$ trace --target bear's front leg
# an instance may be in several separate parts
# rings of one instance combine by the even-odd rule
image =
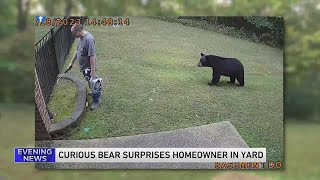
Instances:
[[[213,83],[214,75],[214,69],[212,67],[212,80],[209,84],[208,82],[208,85],[213,86],[212,81]]]
[[[217,73],[213,73],[213,75],[211,83],[207,83],[211,86],[216,85],[219,81],[221,75],[220,74],[216,72]]]

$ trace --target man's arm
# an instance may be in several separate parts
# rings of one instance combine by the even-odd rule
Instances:
[[[90,56],[90,60],[91,70],[91,76],[93,79],[97,78],[96,73],[96,56]]]
[[[88,41],[88,55],[90,58],[91,74],[90,74],[92,78],[92,79],[96,79],[97,78],[96,71],[97,68],[96,67],[97,60],[96,56],[96,52],[94,39],[92,39]]]

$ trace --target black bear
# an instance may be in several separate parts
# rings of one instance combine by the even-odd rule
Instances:
[[[201,55],[200,61],[197,66],[200,67],[211,67],[213,70],[211,83],[207,83],[211,86],[215,85],[219,82],[220,76],[225,76],[230,77],[230,81],[227,83],[235,83],[236,78],[238,82],[239,82],[240,86],[244,86],[245,82],[244,81],[244,69],[243,65],[238,59],[234,58],[229,58],[221,57],[213,55],[206,55],[202,52]]]

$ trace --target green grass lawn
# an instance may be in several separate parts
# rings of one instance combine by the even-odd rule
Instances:
[[[205,170],[107,170],[109,171],[93,170],[70,171],[60,170],[50,171],[34,169],[34,164],[13,164],[13,147],[34,147],[34,106],[27,105],[11,106],[7,104],[0,104],[0,167],[0,179],[9,180],[21,179],[28,180],[41,180],[45,179],[52,180],[60,179],[79,180],[91,178],[96,179],[105,179],[122,180],[126,179],[135,180],[151,179],[158,180],[162,179],[189,180],[193,179],[202,180],[209,180],[216,175],[231,171]],[[286,166],[285,171],[238,171],[262,176],[271,177],[276,180],[317,180],[320,175],[319,163],[320,159],[318,155],[320,151],[319,139],[320,135],[320,124],[300,124],[286,123],[286,131],[285,147],[286,157],[285,162]]]
[[[50,97],[50,101],[49,102],[48,107],[49,111],[55,115],[53,121],[51,122],[55,123],[64,119],[69,118],[73,111],[75,106],[77,95],[77,86],[72,81],[62,78],[59,80],[59,84],[54,85],[53,93],[51,93],[55,96]]]
[[[230,121],[243,137],[250,147],[267,147],[269,160],[283,160],[283,51],[247,41],[230,37],[210,31],[155,19],[134,17],[130,19],[130,25],[122,28],[90,26],[84,27],[95,36],[98,61],[98,75],[104,79],[102,102],[97,112],[87,112],[79,125],[79,130],[68,138],[72,139],[103,138],[157,132],[189,127],[224,121]],[[206,84],[211,81],[211,68],[200,68],[196,66],[200,58],[200,52],[229,57],[235,57],[241,60],[245,68],[245,80],[247,84],[243,87],[233,86],[226,83],[229,79],[222,76],[219,86],[210,87]],[[83,79],[78,67],[74,67],[70,72]],[[89,132],[84,132],[82,128],[90,128]],[[68,57],[67,65],[72,57]],[[74,43],[72,51],[76,50]]]

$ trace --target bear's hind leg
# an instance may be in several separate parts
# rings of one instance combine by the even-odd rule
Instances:
[[[244,86],[245,82],[244,81],[244,76],[239,76],[241,77],[237,77],[237,81],[239,82],[240,86]]]
[[[230,81],[226,83],[230,83],[234,84],[235,83],[235,79],[237,78],[234,77],[230,77]]]

